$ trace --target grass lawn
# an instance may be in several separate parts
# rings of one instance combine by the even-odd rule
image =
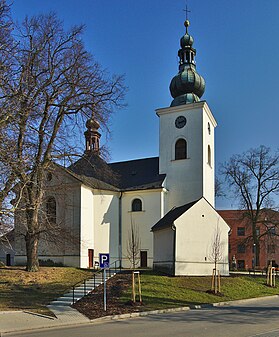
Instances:
[[[279,294],[279,288],[271,288],[265,285],[265,277],[259,276],[241,276],[223,277],[221,280],[221,291],[224,296],[218,296],[211,294],[205,292],[210,289],[211,281],[211,277],[170,277],[157,274],[151,272],[141,272],[142,293],[144,305],[137,310],[150,310],[186,306],[191,305],[256,297]],[[29,273],[20,267],[0,268],[0,310],[29,310],[39,313],[50,314],[46,306],[49,302],[63,294],[74,284],[86,278],[92,276],[92,271],[82,270],[74,268],[58,267],[41,267],[39,272],[33,273]],[[115,297],[114,308],[120,307],[123,311],[124,304],[131,299],[131,274],[118,274],[116,279],[112,278],[110,282],[112,289],[125,284],[121,293]],[[95,302],[96,311],[100,311],[102,305],[102,298],[99,304]],[[84,312],[89,311],[86,303]],[[276,281],[279,282],[278,276]]]
[[[93,274],[90,271],[73,268],[53,267],[41,267],[39,272],[31,273],[25,271],[23,267],[0,267],[0,310],[31,310],[40,313],[49,313],[47,308],[45,306],[50,302],[61,295],[74,284]]]
[[[172,277],[157,275],[151,272],[141,273],[142,297],[143,295],[144,310],[150,310],[177,307],[200,304],[249,298],[279,294],[279,287],[272,288],[265,285],[266,280],[264,276],[234,276],[221,278],[221,290],[222,296],[215,295],[205,292],[211,288],[211,277]],[[121,298],[123,304],[131,298],[131,288],[124,292]],[[279,282],[278,276],[276,281]]]

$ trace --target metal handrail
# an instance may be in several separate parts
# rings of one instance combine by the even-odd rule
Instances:
[[[83,280],[79,282],[78,282],[72,286],[72,299],[73,305],[76,301],[75,300],[75,289],[82,284],[83,284],[83,287],[84,297],[87,293],[87,286],[86,282],[90,279],[92,279],[92,277],[88,278],[86,278]],[[109,268],[105,268],[108,270],[108,276],[111,277],[111,273],[113,272],[116,273],[117,271],[121,272],[122,268],[121,264],[121,260],[117,260],[115,261],[109,265]],[[99,270],[94,272],[93,275],[93,280],[94,290],[96,286],[96,275],[99,274],[104,274],[102,269]],[[102,279],[104,283],[104,275],[102,275]],[[117,263],[119,262],[119,267],[117,267]]]

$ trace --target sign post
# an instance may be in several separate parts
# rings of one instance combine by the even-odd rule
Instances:
[[[107,300],[106,291],[106,268],[109,268],[109,263],[110,265],[109,258],[109,254],[107,253],[100,253],[99,256],[99,260],[100,268],[103,269],[104,285],[104,311],[108,310],[107,309],[107,303],[106,298]]]

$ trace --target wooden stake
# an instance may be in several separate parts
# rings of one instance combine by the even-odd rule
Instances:
[[[141,288],[140,277],[140,273],[138,273],[138,284],[139,298],[140,303],[142,303],[142,299]]]
[[[213,269],[212,275],[211,288],[212,292],[214,289],[214,282],[215,276],[214,278],[215,273],[215,269]]]
[[[135,280],[134,271],[132,271],[132,300],[134,304],[136,302],[135,297]]]

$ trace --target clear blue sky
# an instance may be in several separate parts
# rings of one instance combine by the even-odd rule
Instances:
[[[111,135],[107,140],[104,135],[101,140],[109,147],[112,161],[119,161],[147,157],[158,156],[158,118],[155,113],[155,109],[169,106],[171,99],[168,87],[171,79],[178,71],[177,52],[179,48],[179,41],[185,30],[183,23],[185,19],[185,0],[23,0],[14,0],[12,7],[13,17],[21,21],[24,16],[55,11],[64,22],[66,27],[83,23],[87,26],[84,38],[87,49],[92,52],[98,62],[112,73],[125,74],[129,90],[126,97],[127,108],[117,112],[111,121]],[[206,89],[203,97],[209,105],[218,123],[216,131],[216,167],[232,155],[263,144],[274,149],[278,148],[279,140],[279,111],[278,107],[279,85],[279,0],[188,0],[188,6],[191,11],[189,18],[191,23],[189,31],[194,38],[194,46],[197,50],[197,71],[206,79]]]

